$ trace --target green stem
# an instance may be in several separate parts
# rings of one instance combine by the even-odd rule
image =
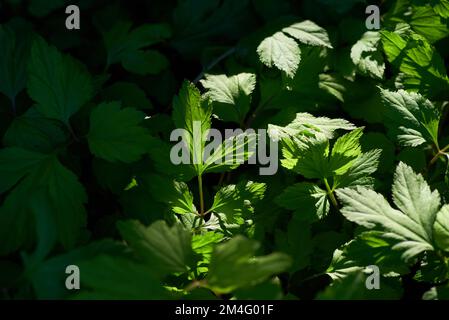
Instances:
[[[335,197],[332,189],[331,189],[327,180],[327,178],[324,178],[324,182],[327,192],[328,195],[332,203],[335,208],[338,208],[338,203]]]
[[[204,202],[203,193],[202,182],[202,178],[201,174],[199,175],[198,176],[199,193],[200,199],[200,216],[203,217],[204,215]]]

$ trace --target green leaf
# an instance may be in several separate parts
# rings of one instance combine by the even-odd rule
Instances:
[[[223,239],[223,235],[219,233],[211,232],[207,232],[203,234],[194,234],[192,237],[192,248],[195,253],[200,254],[204,256],[210,256],[213,251],[213,248],[215,244],[219,243]]]
[[[332,149],[332,152],[330,156],[329,163],[330,170],[337,175],[341,175],[348,171],[355,159],[356,159],[362,154],[359,140],[363,133],[363,128],[359,128],[348,133],[337,139]]]
[[[144,182],[155,199],[155,200],[169,204],[174,213],[180,214],[193,213],[198,213],[193,202],[193,196],[189,189],[187,184],[183,182],[179,182],[159,175],[151,174],[151,175],[142,177]]]
[[[21,179],[20,183],[9,193],[0,209],[0,234],[1,240],[0,252],[9,253],[28,243],[34,238],[35,232],[34,227],[36,222],[33,217],[36,203],[24,201],[31,194],[42,192],[49,201],[40,201],[38,210],[49,212],[49,217],[41,217],[52,221],[57,233],[57,239],[66,249],[74,246],[78,240],[85,223],[85,214],[84,203],[88,202],[84,188],[73,173],[60,164],[57,158],[52,155],[45,155],[28,151],[18,148],[7,148],[0,151],[0,168],[4,170],[10,168],[10,173],[3,175],[6,179],[0,186],[0,191],[6,191]]]
[[[344,253],[348,258],[354,261],[356,265],[363,266],[374,265],[378,266],[382,274],[387,274],[391,272],[395,272],[401,274],[406,274],[410,272],[409,268],[401,259],[401,255],[399,251],[390,250],[396,243],[394,239],[390,239],[383,237],[383,233],[379,231],[365,231],[356,236],[354,240],[351,241],[343,247]]]
[[[334,188],[340,188],[356,186],[364,186],[371,189],[374,185],[374,178],[370,177],[373,173],[377,171],[380,155],[381,157],[382,150],[378,149],[374,149],[360,155],[357,159],[356,158],[348,169],[344,174],[340,176],[336,176],[334,180]]]
[[[250,108],[251,99],[251,95],[255,88],[256,82],[256,76],[252,73],[241,73],[230,77],[223,75],[211,75],[207,74],[204,80],[201,80],[201,84],[208,90],[205,95],[211,99],[214,103],[214,113],[218,115],[223,121],[231,121],[242,124]]]
[[[299,148],[299,152],[295,152],[291,157],[289,153],[284,152],[284,147],[283,152],[285,159],[281,159],[281,165],[298,173],[309,179],[320,179],[325,178],[331,175],[328,159],[329,153],[329,141],[326,139],[311,139],[306,143],[306,147]]]
[[[437,214],[436,220],[434,226],[433,225],[434,231],[434,235],[435,241],[438,247],[446,251],[449,251],[449,205],[444,205]]]
[[[238,41],[245,33],[244,27],[248,26],[248,21],[251,7],[250,0],[229,0],[224,2],[217,0],[211,0],[207,1],[201,0],[189,0],[178,2],[173,11],[173,23],[175,31],[175,38],[172,45],[180,52],[190,58],[198,57],[204,52],[204,48],[215,45],[220,46],[224,45],[221,39],[226,38]]]
[[[351,52],[351,58],[353,62],[356,66],[358,70],[362,75],[366,75],[371,77],[375,79],[382,79],[384,75],[385,67],[384,59],[382,54],[379,49],[380,41],[380,32],[367,31],[369,32],[364,33],[361,39],[352,47]]]
[[[38,261],[37,264],[26,255],[24,259],[26,268],[26,276],[31,282],[35,293],[38,299],[61,299],[66,298],[72,293],[65,286],[65,280],[67,276],[65,270],[68,265],[75,265],[79,266],[82,261],[93,259],[101,254],[109,254],[119,256],[124,255],[125,247],[121,244],[108,239],[94,242],[61,255],[54,256],[44,261]],[[81,279],[83,276],[83,271],[81,271]]]
[[[400,143],[405,146],[410,146],[414,147],[426,143],[438,146],[438,132],[440,116],[439,110],[427,99],[417,93],[412,93],[402,90],[395,92],[381,89],[381,97],[383,102],[388,109],[386,114],[390,121],[390,128],[397,137]]]
[[[311,225],[303,220],[297,215],[290,220],[288,224],[287,230],[284,234],[279,230],[275,230],[275,241],[277,250],[279,250],[289,255],[293,260],[290,271],[295,271],[300,270],[310,265],[313,248]]]
[[[205,271],[203,272],[208,272],[208,267],[212,253],[216,244],[220,243],[223,239],[223,234],[219,233],[211,232],[206,232],[201,234],[194,234],[192,237],[192,248],[194,252],[202,257],[198,264],[199,269]]]
[[[28,59],[31,44],[30,37],[24,32],[18,32],[5,26],[0,25],[0,91],[8,97],[14,105],[17,94],[25,87],[26,81],[26,63]]]
[[[256,150],[255,150],[257,134],[250,132],[244,132],[223,140],[225,141],[213,150],[212,154],[205,160],[201,173],[212,172],[222,172],[237,168],[238,166],[242,164],[254,155]]]
[[[295,74],[301,59],[301,52],[297,43],[292,39],[288,37],[281,32],[278,32],[273,35],[264,39],[257,48],[257,52],[262,63],[269,67],[275,67],[282,71],[284,71],[288,77],[293,78]]]
[[[437,0],[432,2],[433,7],[434,11],[444,18],[449,18],[449,1],[447,0]]]
[[[320,46],[330,48],[332,48],[328,35],[326,30],[317,25],[313,22],[309,20],[293,24],[281,30],[299,41],[305,44],[315,46]]]
[[[394,144],[385,134],[378,132],[369,132],[365,133],[361,139],[362,150],[365,152],[370,152],[373,150],[381,153],[379,160],[378,169],[380,173],[390,172],[394,169],[394,165],[395,155],[396,148]]]
[[[211,125],[211,117],[212,109],[209,103],[201,98],[201,94],[194,84],[184,81],[179,93],[173,100],[173,110],[172,117],[176,127],[187,130],[187,134],[182,137],[187,143],[188,150],[190,151],[190,159],[194,166],[197,173],[201,173],[203,170],[203,154],[206,138]]]
[[[131,260],[118,257],[104,255],[100,255],[90,260],[84,261],[80,263],[79,267],[82,271],[81,282],[81,287],[86,289],[74,296],[75,299],[88,300],[96,299],[103,300],[114,300],[133,299],[137,300],[158,299],[168,299],[170,296],[167,290],[161,284],[159,279],[155,277],[150,266],[139,264]]]
[[[26,175],[32,172],[34,168],[40,164],[47,156],[39,153],[30,151],[20,148],[10,147],[12,148],[5,148],[0,150],[0,175],[2,178],[0,182],[0,193],[3,193],[12,187]]]
[[[272,276],[285,271],[291,266],[291,259],[286,255],[282,253],[274,253],[264,256],[254,256],[259,246],[257,242],[247,239],[239,234],[227,242],[216,246],[212,256],[208,275],[206,279],[209,287],[216,292],[224,293],[228,293],[236,289],[253,285],[262,282]]]
[[[93,95],[93,86],[91,77],[85,68],[79,62],[67,55],[63,55],[54,47],[47,44],[43,39],[39,37],[35,40],[31,50],[31,55],[28,67],[28,92],[32,99],[37,102],[37,110],[46,117],[59,120],[68,125],[70,117],[80,109]]]
[[[107,51],[107,65],[119,62],[129,54],[133,55],[141,49],[161,42],[167,39],[171,36],[171,31],[169,25],[165,24],[145,24],[131,30],[132,23],[120,21],[114,25],[111,29],[103,33],[103,38]]]
[[[428,94],[432,96],[444,96],[447,90],[449,83],[444,63],[441,57],[430,44],[421,36],[414,34],[408,37],[396,33],[383,30],[381,33],[381,39],[385,53],[389,62],[403,73],[401,80],[406,88],[415,91],[419,91],[423,94]]]
[[[166,69],[169,65],[169,61],[165,56],[154,50],[148,50],[144,51],[140,50],[135,50],[137,51],[132,51],[126,54],[122,57],[122,64],[124,69],[135,74],[144,75],[152,74],[157,74]]]
[[[285,189],[276,199],[276,203],[282,207],[295,211],[296,216],[298,219],[312,221],[323,218],[329,213],[330,205],[327,196],[327,192],[314,184],[306,182],[302,182],[293,185]]]
[[[99,157],[112,162],[119,161],[129,163],[137,160],[148,150],[149,142],[149,135],[145,128],[138,125],[145,119],[145,114],[132,108],[127,108],[121,109],[120,103],[114,102],[109,103],[103,103],[97,106],[92,112],[90,118],[90,127],[88,135],[89,148],[93,154]]]
[[[266,188],[266,183],[258,183],[249,181],[247,182],[242,182],[236,185],[229,185],[221,188],[214,197],[213,205],[209,211],[217,213],[225,222],[230,224],[239,222],[242,223],[241,219],[248,218],[249,216],[254,210],[253,206],[259,201],[263,199]]]
[[[285,127],[281,127],[273,125],[269,125],[268,130],[271,139],[278,141],[284,138],[300,137],[305,136],[315,136],[329,139],[333,139],[335,130],[352,130],[357,128],[355,126],[346,120],[342,119],[332,119],[325,117],[316,117],[308,113],[297,113],[295,119]]]
[[[18,147],[33,151],[46,153],[54,150],[58,147],[61,147],[66,142],[68,135],[64,129],[63,125],[58,121],[44,117],[34,108],[29,108],[24,115],[15,118],[6,132],[3,138],[4,146],[13,147]]]
[[[120,101],[124,107],[130,107],[135,108],[141,110],[145,110],[152,109],[153,107],[150,100],[147,97],[144,91],[140,87],[133,83],[125,82],[115,82],[115,83],[101,91],[102,101],[107,102]]]
[[[320,300],[396,300],[401,298],[402,294],[402,289],[398,280],[394,278],[380,278],[380,290],[375,289],[369,290],[366,286],[366,280],[369,275],[360,270],[352,272],[341,281],[335,282],[325,290],[319,294],[317,298]]]
[[[413,12],[410,19],[410,26],[418,33],[422,35],[427,38],[429,42],[433,43],[448,36],[449,35],[448,20],[440,17],[436,12],[436,11],[429,6],[423,6],[421,7],[414,7]]]
[[[344,206],[341,211],[346,218],[369,229],[375,229],[383,232],[384,237],[396,240],[396,244],[391,249],[402,251],[402,258],[407,262],[422,252],[428,250],[433,251],[433,226],[440,203],[440,197],[437,191],[432,192],[422,176],[414,173],[412,169],[401,162],[396,169],[393,188],[393,200],[400,211],[392,208],[382,195],[363,187],[357,187],[353,189],[346,188],[337,190],[337,194]]]
[[[170,228],[165,221],[156,221],[147,228],[137,221],[132,220],[130,221],[123,221],[118,223],[118,228],[123,238],[129,245],[147,264],[151,265],[153,269],[157,270],[163,274],[175,272],[185,272],[193,260],[193,255],[190,232],[183,228],[181,224],[175,224]]]

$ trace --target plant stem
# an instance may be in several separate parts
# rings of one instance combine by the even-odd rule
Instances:
[[[203,193],[202,182],[202,178],[201,174],[199,175],[198,176],[199,193],[200,199],[200,215],[203,219],[204,213],[204,202]]]
[[[17,115],[16,104],[16,100],[14,96],[11,100],[13,115],[15,116]]]
[[[435,155],[431,160],[429,164],[429,166],[433,165],[438,159],[440,156],[445,155],[447,150],[449,150],[449,145],[446,145],[443,149],[439,150],[438,151]]]
[[[197,76],[193,82],[196,84],[199,80],[203,78],[204,74],[211,69],[216,65],[229,56],[233,54],[236,50],[236,48],[234,47],[232,47],[210,63],[210,64],[203,68],[202,72]]]
[[[334,207],[338,209],[338,203],[333,193],[333,190],[331,189],[327,180],[327,178],[324,178],[324,183],[326,187],[327,193]]]
[[[193,290],[194,289],[201,287],[205,285],[205,281],[203,280],[193,280],[184,290],[188,292]]]
[[[274,95],[270,97],[265,101],[263,103],[258,105],[252,114],[248,117],[246,122],[245,124],[245,128],[249,128],[253,121],[257,116],[259,112],[263,110],[271,101],[274,97]]]
[[[80,141],[78,137],[74,131],[70,123],[71,122],[67,122],[67,127],[70,133],[75,141],[78,142]]]

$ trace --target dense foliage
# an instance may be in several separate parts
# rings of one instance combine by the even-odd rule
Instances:
[[[449,149],[448,114],[449,0],[388,0],[380,2],[381,30],[366,30],[365,0],[308,0],[302,1],[242,0],[116,1],[77,1],[81,11],[81,30],[66,30],[66,0],[4,0],[0,5],[0,295],[4,299],[38,298],[167,299],[441,299],[449,297]],[[203,162],[175,165],[170,159],[170,133],[183,127],[192,159],[201,157],[206,141],[194,142],[194,121],[199,121],[201,135],[212,129],[267,129],[267,137],[244,132],[245,138],[269,145],[271,140],[279,144],[279,169],[275,175],[260,175],[259,165],[219,163],[215,160],[239,149],[239,142],[230,138]],[[81,290],[66,290],[66,266],[75,265],[80,268]],[[380,270],[380,289],[368,290],[364,283],[374,264]],[[247,150],[240,155],[247,160],[253,155]]]

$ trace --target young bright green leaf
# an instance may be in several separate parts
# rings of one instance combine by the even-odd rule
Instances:
[[[37,102],[37,110],[47,117],[59,120],[68,125],[70,117],[75,113],[92,97],[93,91],[93,86],[91,77],[85,67],[70,56],[61,54],[56,48],[46,43],[42,38],[38,37],[35,40],[31,49],[31,54],[28,69],[28,92],[32,99]]]
[[[205,95],[211,99],[214,103],[214,113],[218,115],[218,117],[224,121],[232,121],[239,124],[243,123],[244,119],[250,108],[251,95],[255,88],[256,82],[256,78],[255,74],[249,73],[242,73],[229,77],[225,75],[206,75],[205,79],[201,80],[201,84],[208,90]]]
[[[402,90],[395,92],[381,89],[381,97],[383,102],[388,109],[386,114],[390,121],[390,127],[395,134],[402,145],[415,147],[424,143],[433,144],[438,146],[438,132],[440,117],[440,111],[427,99],[417,93],[412,93]]]
[[[402,72],[401,79],[406,89],[418,91],[422,94],[428,94],[432,96],[446,95],[445,94],[449,85],[449,79],[446,72],[443,60],[428,41],[421,36],[414,34],[408,37],[397,33],[383,30],[381,33],[381,39],[385,53],[390,63]]]
[[[405,261],[409,261],[425,250],[433,251],[433,226],[440,203],[440,197],[437,191],[432,192],[422,176],[414,173],[412,169],[401,162],[396,169],[393,188],[393,198],[396,205],[401,211],[392,208],[383,196],[371,190],[359,186],[354,189],[337,189],[337,194],[343,205],[341,212],[348,219],[369,229],[375,229],[383,232],[384,237],[396,240],[396,244],[391,249],[402,251],[402,257]]]
[[[293,39],[288,37],[281,32],[278,32],[273,35],[264,39],[257,48],[257,52],[262,63],[269,67],[275,67],[282,71],[284,71],[288,77],[293,78],[295,74],[301,59],[301,52],[299,46]]]
[[[283,32],[288,34],[304,44],[315,46],[320,46],[329,48],[333,48],[332,47],[326,30],[317,25],[313,22],[309,20],[293,24],[290,26],[282,29]]]
[[[136,220],[124,221],[118,223],[118,228],[122,236],[131,248],[136,251],[137,255],[140,257],[155,269],[164,274],[175,272],[185,272],[193,260],[193,254],[191,240],[191,233],[187,230],[183,228],[181,224],[176,224],[171,227],[164,221],[158,221],[146,227]]]
[[[344,135],[337,139],[332,149],[329,161],[329,166],[331,171],[337,175],[341,175],[348,171],[352,164],[354,160],[358,158],[362,154],[359,140],[363,133],[363,128],[359,128],[348,133]]]
[[[274,253],[264,256],[255,256],[256,251],[260,245],[256,242],[248,239],[242,236],[238,235],[227,242],[216,246],[212,256],[208,275],[206,279],[209,287],[216,292],[228,293],[236,289],[253,285],[262,282],[272,276],[285,271],[291,266],[291,259],[286,255],[282,253]]]
[[[201,256],[201,260],[198,263],[198,267],[199,271],[207,272],[210,261],[211,256],[215,246],[223,240],[223,234],[216,232],[210,231],[205,233],[197,234],[192,235],[192,248],[195,253]]]
[[[342,175],[337,175],[334,180],[334,188],[340,188],[356,186],[364,186],[368,188],[372,188],[374,184],[374,178],[371,177],[372,174],[377,171],[380,155],[381,157],[382,150],[378,149],[374,149],[362,154],[356,158],[346,172]]]
[[[379,49],[380,45],[380,32],[367,31],[362,37],[351,49],[351,58],[353,62],[356,66],[358,70],[362,75],[366,75],[376,79],[382,79],[384,75],[385,67],[384,59],[382,54]]]
[[[422,35],[427,38],[429,42],[433,43],[448,36],[449,34],[449,27],[447,19],[444,19],[439,16],[434,9],[429,6],[422,6],[418,7],[414,7],[413,12],[410,19],[410,26],[418,33]]]
[[[437,13],[442,17],[445,18],[449,18],[449,1],[447,0],[437,0],[432,2],[433,10]]]
[[[112,162],[119,161],[129,163],[137,160],[147,151],[149,144],[149,135],[145,128],[139,125],[145,119],[145,114],[132,108],[127,108],[121,109],[120,103],[114,102],[109,103],[102,103],[93,110],[90,117],[90,129],[88,135],[89,146],[92,153],[99,157]]]
[[[211,118],[212,110],[211,106],[207,101],[203,100],[199,91],[194,84],[184,81],[179,93],[173,100],[173,110],[172,117],[176,127],[184,129],[187,131],[187,136],[182,137],[188,142],[188,148],[190,152],[190,159],[198,173],[203,172],[203,152],[207,134],[211,126]],[[195,135],[197,139],[193,139]]]
[[[210,258],[214,245],[218,243],[223,239],[223,235],[219,233],[209,232],[207,232],[203,234],[194,234],[192,237],[192,248],[195,253],[203,255],[204,257],[206,256]]]
[[[281,164],[288,169],[291,169],[309,179],[320,179],[325,178],[331,175],[328,158],[329,154],[329,141],[326,139],[311,139],[306,143],[307,147],[300,149],[299,154],[293,156],[294,158],[281,159]]]

